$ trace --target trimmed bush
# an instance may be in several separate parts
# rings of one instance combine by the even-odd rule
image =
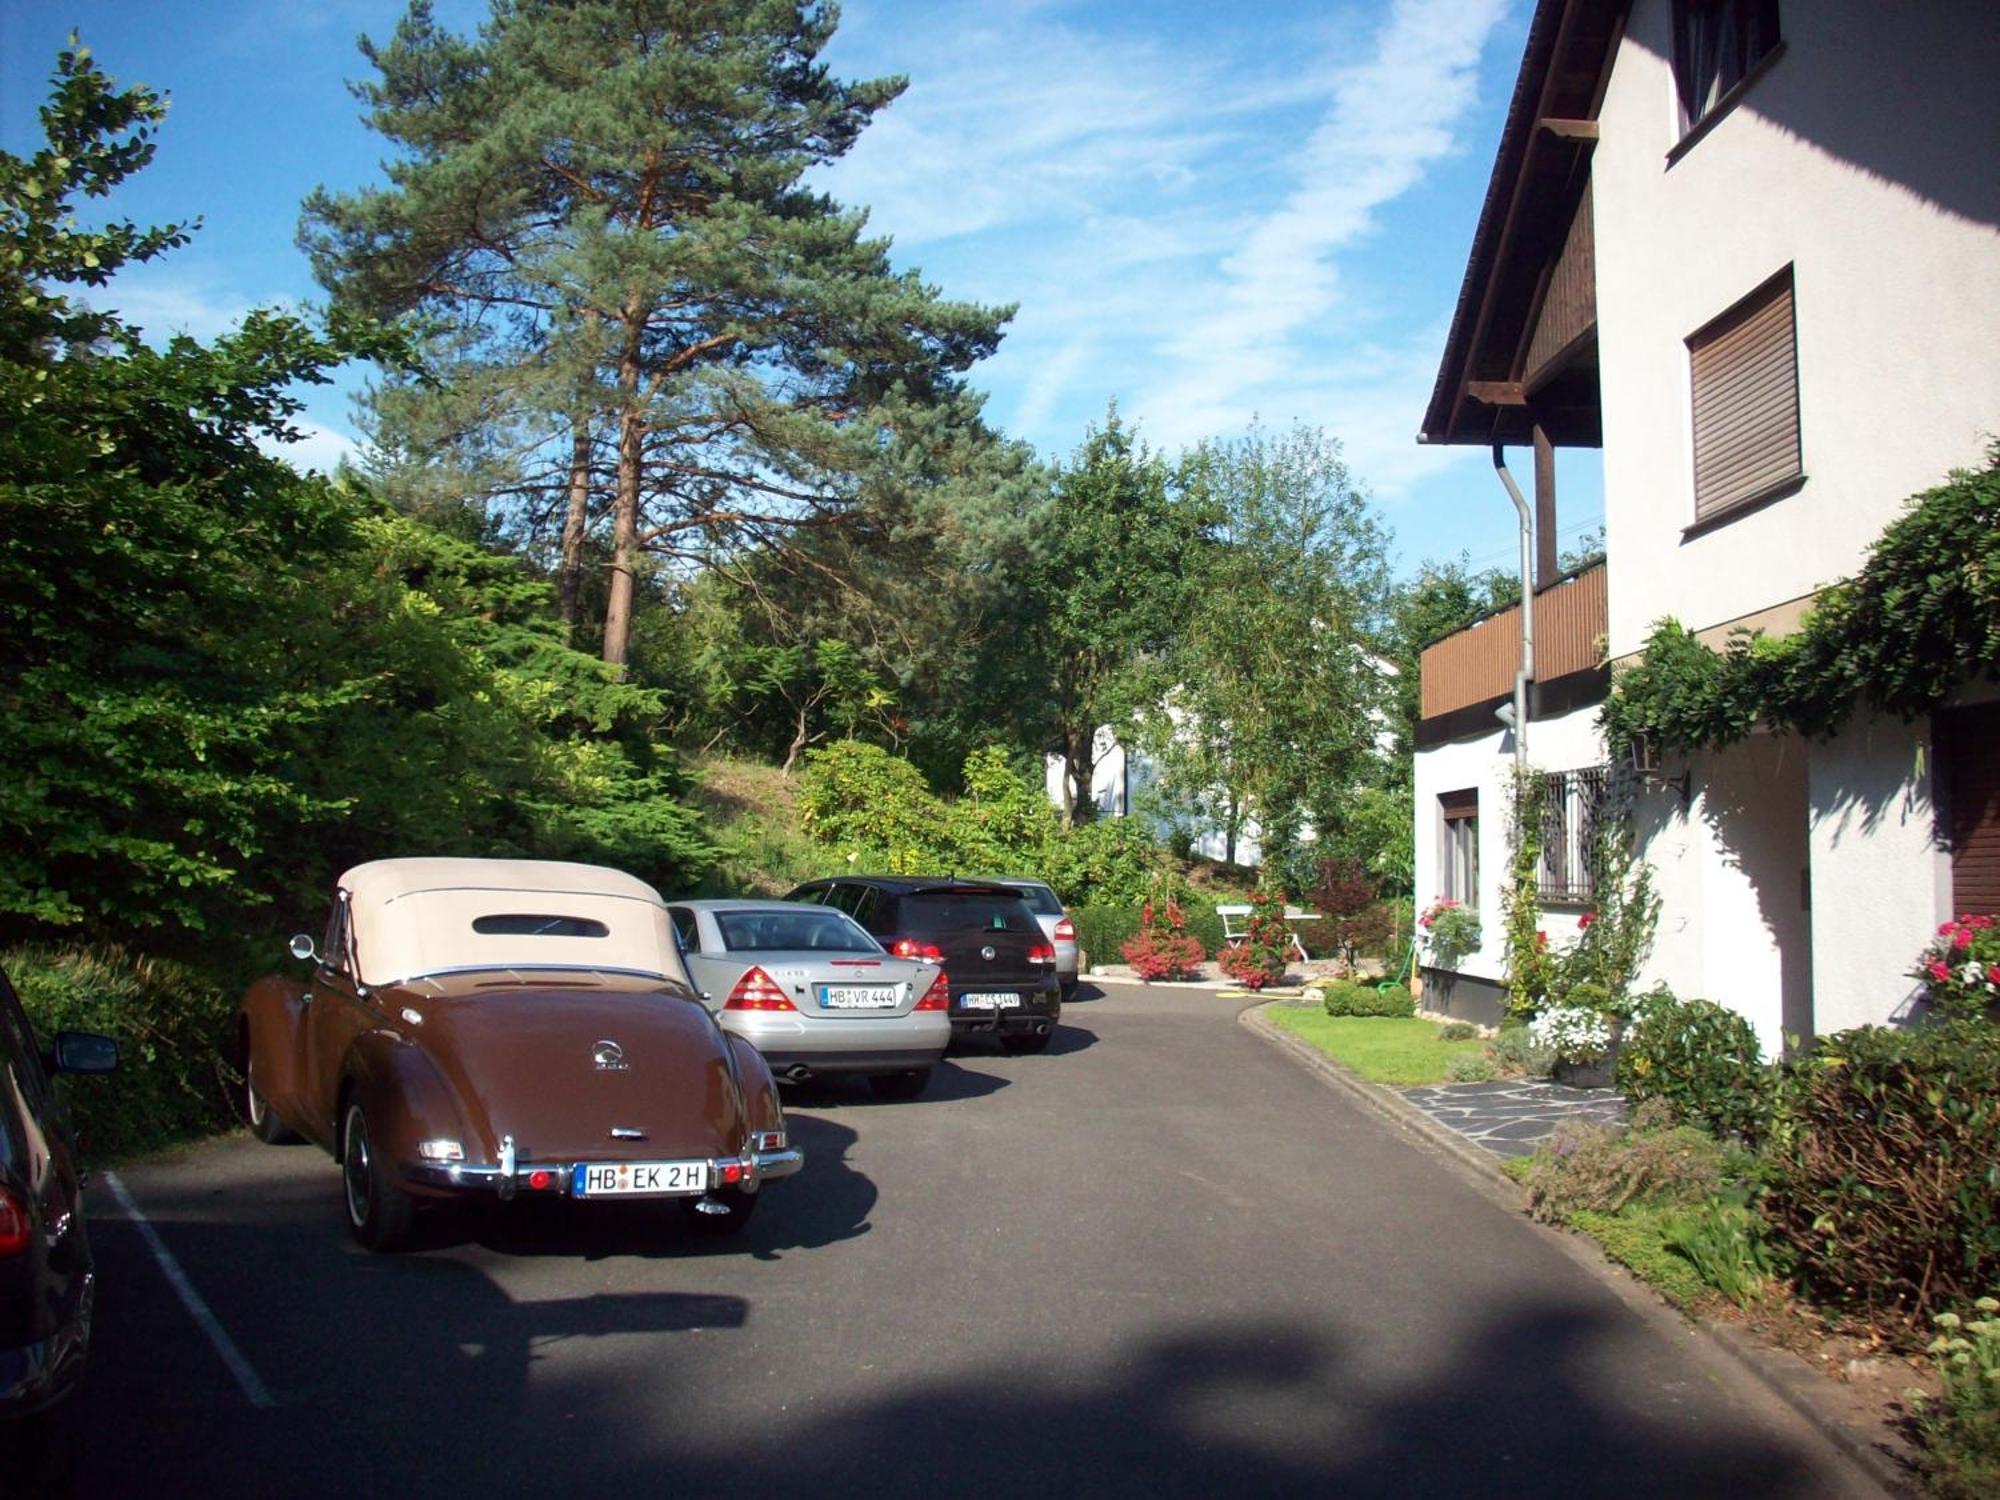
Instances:
[[[1324,1009],[1329,1016],[1410,1017],[1415,1015],[1415,1001],[1406,987],[1396,984],[1374,985],[1343,978],[1317,981],[1313,987],[1321,992]]]
[[[1129,905],[1092,905],[1071,910],[1070,915],[1077,931],[1078,943],[1093,963],[1117,963],[1124,944],[1139,933],[1142,926],[1142,905],[1136,903]],[[1187,902],[1182,905],[1185,933],[1198,940],[1207,954],[1217,952],[1223,944],[1222,925],[1211,903]]]
[[[1829,1036],[1783,1073],[1770,1129],[1764,1210],[1779,1241],[1795,1252],[1799,1284],[1816,1300],[1866,1316],[1885,1332],[1907,1341],[1931,1313],[1972,1300],[2000,1281],[2000,1027],[1975,1020],[1900,1030],[1872,1027]]]
[[[1439,1040],[1447,1041],[1470,1040],[1479,1035],[1478,1028],[1469,1022],[1453,1020],[1442,1023],[1438,1029]]]
[[[231,1122],[234,1070],[226,1060],[233,1050],[234,999],[190,969],[162,961],[135,957],[117,949],[21,948],[0,956],[44,1046],[63,1028],[109,1034],[120,1043],[120,1066],[110,1077],[59,1077],[58,1081],[87,1152],[93,1161],[133,1154],[225,1127]]]
[[[1616,1066],[1617,1085],[1633,1103],[1654,1098],[1665,1100],[1679,1122],[1696,1125],[1720,1135],[1734,1133],[1753,1143],[1762,1137],[1769,1116],[1772,1072],[1762,1064],[1756,1035],[1746,1019],[1734,1011],[1703,999],[1678,1000],[1663,991],[1642,999],[1625,1031]]]
[[[1556,1056],[1554,1050],[1540,1043],[1526,1024],[1514,1024],[1502,1028],[1488,1044],[1488,1051],[1502,1072],[1511,1076],[1516,1074],[1534,1078],[1552,1077]]]

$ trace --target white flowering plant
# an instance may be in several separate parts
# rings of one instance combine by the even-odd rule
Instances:
[[[1608,1055],[1614,1038],[1615,1020],[1598,1010],[1579,1005],[1557,1005],[1537,1016],[1529,1025],[1531,1041],[1552,1052],[1559,1061],[1575,1064],[1599,1063]]]
[[[1935,1399],[1916,1389],[1910,1392],[1925,1439],[1924,1462],[1936,1494],[1974,1494],[1974,1487],[1953,1487],[1953,1481],[1981,1484],[1979,1476],[1991,1477],[2000,1461],[2000,1299],[1990,1295],[1976,1299],[1969,1318],[1952,1311],[1936,1315],[1932,1321],[1940,1332],[1926,1347],[1943,1390]]]

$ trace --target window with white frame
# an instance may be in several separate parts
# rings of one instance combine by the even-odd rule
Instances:
[[[1478,907],[1478,793],[1476,788],[1440,794],[1438,801],[1441,823],[1440,894],[1469,908]]]

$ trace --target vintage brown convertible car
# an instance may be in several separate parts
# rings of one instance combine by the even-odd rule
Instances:
[[[727,1230],[747,1221],[763,1183],[798,1171],[803,1157],[789,1144],[774,1078],[753,1046],[722,1031],[687,981],[660,895],[643,881],[598,866],[525,860],[410,858],[364,863],[339,878],[323,947],[304,934],[291,940],[292,955],[316,965],[309,981],[267,976],[247,990],[240,1019],[246,1113],[255,1134],[274,1144],[296,1132],[330,1151],[342,1166],[349,1226],[362,1245],[388,1251],[408,1241],[418,1202],[465,1197],[680,1198],[696,1226]]]

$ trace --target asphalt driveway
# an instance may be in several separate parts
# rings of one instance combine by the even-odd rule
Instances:
[[[1646,1318],[1535,1227],[1236,1023],[1238,1004],[1203,993],[1118,986],[1073,1007],[1048,1054],[1018,1058],[980,1047],[953,1058],[922,1101],[879,1104],[863,1087],[827,1086],[791,1097],[793,1132],[809,1158],[735,1241],[690,1241],[673,1212],[636,1208],[494,1213],[441,1220],[416,1254],[373,1258],[346,1239],[334,1166],[314,1150],[232,1139],[117,1174],[195,1298],[178,1295],[145,1233],[100,1183],[92,1190],[101,1284],[96,1363],[80,1409],[79,1490],[93,1496],[707,1495],[1008,1496],[1825,1496],[1874,1492],[1794,1416],[1664,1318]]]

